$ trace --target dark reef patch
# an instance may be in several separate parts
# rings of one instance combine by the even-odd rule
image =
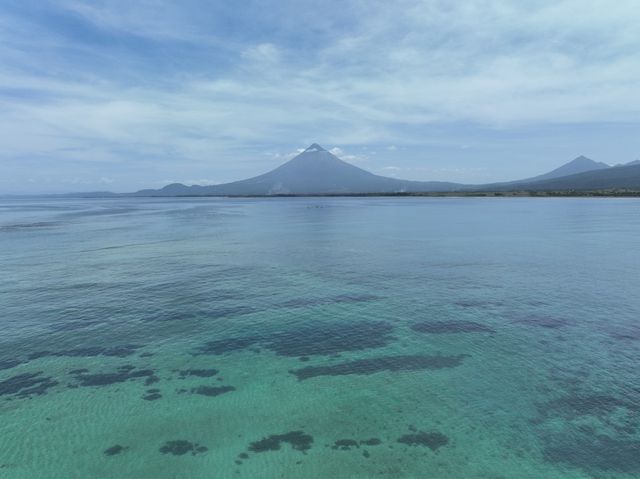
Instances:
[[[505,301],[495,300],[477,300],[471,299],[469,300],[463,300],[457,301],[453,304],[465,308],[487,308],[503,306]]]
[[[347,351],[363,350],[385,346],[395,338],[391,335],[394,327],[388,323],[380,321],[355,321],[342,323],[308,323],[288,330],[276,332],[262,336],[235,337],[207,342],[199,348],[196,354],[213,354],[218,355],[233,351],[243,350],[255,345],[262,345],[280,356],[295,357],[307,357],[315,355],[332,355]]]
[[[156,383],[160,381],[160,378],[154,374],[147,376],[144,382],[145,386],[149,386]]]
[[[154,377],[154,373],[151,369],[133,370],[128,367],[120,367],[116,372],[91,374],[83,373],[75,374],[74,377],[78,382],[80,386],[90,387],[91,386],[105,386],[124,382],[132,379],[149,378]]]
[[[94,347],[78,348],[54,352],[50,351],[41,351],[32,353],[28,357],[29,360],[33,360],[45,357],[94,357],[99,356],[118,357],[123,358],[134,354],[142,346],[138,345],[120,345],[122,346],[110,347]]]
[[[215,319],[239,316],[260,312],[262,310],[254,307],[246,306],[231,306],[227,307],[223,307],[214,309],[209,309],[201,314],[208,319]]]
[[[180,311],[162,311],[153,314],[142,317],[142,321],[149,322],[158,322],[181,321],[186,321],[196,319],[198,315],[196,312]]]
[[[430,432],[418,431],[414,433],[404,435],[397,439],[397,442],[411,446],[420,446],[427,447],[433,451],[435,451],[439,448],[448,444],[449,442],[448,437],[441,433],[437,432]]]
[[[617,409],[628,407],[626,402],[618,398],[603,394],[589,395],[571,394],[543,403],[537,405],[538,412],[543,417],[558,416],[567,419],[573,419],[588,415],[603,418],[612,413]]]
[[[128,447],[119,445],[114,445],[104,450],[104,454],[107,456],[113,456],[121,453],[128,449]]]
[[[80,330],[88,328],[95,325],[100,324],[104,322],[103,320],[76,320],[72,321],[66,321],[50,324],[50,329],[57,332],[72,331]]]
[[[12,368],[24,363],[26,361],[22,361],[15,359],[3,359],[5,360],[0,360],[0,370],[3,370]]]
[[[174,322],[226,318],[244,315],[259,312],[260,309],[248,306],[222,306],[222,307],[193,311],[162,311],[155,314],[144,317],[142,320],[146,322]],[[227,298],[218,296],[217,299],[238,299],[236,294]],[[242,299],[247,299],[243,297]]]
[[[353,351],[381,347],[387,345],[394,339],[391,335],[393,328],[389,323],[378,321],[357,321],[353,322],[324,324],[320,323],[309,324],[289,330],[274,334],[265,345],[268,348],[278,355],[292,357],[335,354],[347,351]]]
[[[379,445],[383,442],[378,438],[372,438],[365,440],[361,440],[360,443],[361,445],[374,446]]]
[[[300,381],[318,376],[332,376],[358,374],[359,375],[367,375],[376,373],[382,371],[400,371],[433,370],[447,368],[452,368],[461,365],[464,358],[468,355],[446,356],[412,355],[404,355],[400,356],[388,356],[357,360],[353,361],[324,366],[311,366],[291,371]]]
[[[162,396],[159,389],[152,388],[154,389],[148,389],[142,399],[150,401],[153,401],[162,398]]]
[[[569,453],[572,447],[572,441],[578,441],[580,446],[592,442],[591,450],[600,444],[604,449],[615,441],[625,444],[635,435],[640,427],[640,403],[634,395],[626,393],[622,397],[601,393],[586,392],[581,393],[574,390],[570,394],[542,403],[536,404],[538,416],[530,420],[531,424],[541,426],[541,432],[545,445],[551,448],[551,456],[556,458],[561,457],[564,452],[570,457],[575,457],[577,462],[582,457],[580,453]],[[562,424],[564,428],[575,432],[566,440],[553,443],[547,440],[545,432],[549,427],[555,429],[558,423]],[[612,438],[603,435],[599,435],[599,431],[608,434],[614,431],[619,435]]]
[[[623,327],[618,326],[615,330],[613,330],[610,334],[612,338],[617,340],[624,341],[640,341],[640,326],[634,325],[626,325]]]
[[[171,441],[168,441],[158,449],[163,454],[170,454],[180,456],[185,454],[190,453],[194,456],[200,453],[208,452],[208,448],[197,443],[193,443],[185,440],[175,440]]]
[[[424,322],[415,323],[410,327],[413,331],[432,334],[444,334],[467,333],[479,333],[483,332],[488,333],[494,333],[496,331],[483,324],[471,321],[422,321]]]
[[[378,296],[366,294],[344,294],[336,296],[321,298],[297,298],[286,301],[281,304],[282,307],[291,308],[304,307],[308,307],[331,304],[338,303],[352,303],[367,302],[379,299]]]
[[[236,390],[236,388],[232,386],[222,386],[218,387],[214,386],[198,386],[198,387],[191,389],[190,393],[212,397],[218,396]]]
[[[292,431],[287,433],[272,435],[250,444],[249,451],[256,453],[279,450],[282,443],[289,443],[293,449],[300,451],[304,453],[312,447],[314,437],[301,431]]]
[[[640,474],[640,440],[613,438],[605,435],[587,434],[573,435],[545,438],[545,446],[543,452],[545,460],[552,463],[563,463],[589,471],[596,469],[607,471],[616,471],[631,474]]]
[[[188,369],[186,370],[182,370],[179,372],[180,378],[184,378],[189,376],[193,376],[205,378],[212,377],[220,372],[216,369]]]
[[[0,396],[11,395],[21,398],[26,398],[35,395],[42,395],[46,393],[49,388],[56,386],[58,382],[49,377],[42,376],[42,371],[34,373],[25,373],[17,375],[0,382]]]
[[[340,439],[335,441],[331,448],[335,450],[339,449],[342,450],[351,450],[351,448],[359,448],[359,443],[357,440],[351,439]]]
[[[218,340],[210,341],[201,346],[198,350],[197,354],[207,354],[218,355],[235,351],[243,350],[259,342],[261,338],[257,336],[253,336],[249,337],[235,337]]]

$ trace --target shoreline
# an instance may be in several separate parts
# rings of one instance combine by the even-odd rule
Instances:
[[[0,199],[35,198],[73,198],[96,199],[131,198],[306,198],[322,197],[333,198],[402,197],[458,197],[462,198],[485,197],[498,198],[505,197],[509,198],[520,197],[543,198],[548,197],[559,198],[563,197],[570,198],[640,198],[640,190],[561,190],[539,191],[487,191],[417,192],[371,193],[329,193],[252,195],[139,195],[127,193],[98,194],[88,193],[76,193],[25,195],[0,195]]]

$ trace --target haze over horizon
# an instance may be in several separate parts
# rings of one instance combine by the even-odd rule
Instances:
[[[531,177],[551,170],[581,155],[609,164],[626,163],[640,156],[637,134],[640,123],[640,37],[636,33],[640,12],[635,1],[530,1],[515,5],[500,1],[471,1],[457,6],[438,1],[408,1],[389,4],[365,2],[246,2],[241,5],[191,0],[182,3],[60,0],[56,1],[10,1],[0,4],[0,194],[109,190],[119,192],[161,187],[169,183],[217,184],[251,177],[272,170],[316,141],[341,158],[376,174],[411,180],[486,183]]]

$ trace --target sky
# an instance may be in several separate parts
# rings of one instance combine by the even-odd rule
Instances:
[[[158,1],[146,0],[1,0],[0,5],[0,194],[88,191],[128,191],[160,187],[168,183],[213,184],[247,178],[271,170],[314,142],[373,173],[409,179],[478,183],[517,179],[546,172],[581,155],[612,164],[640,159],[640,3],[636,0],[525,0],[521,1],[375,0]]]

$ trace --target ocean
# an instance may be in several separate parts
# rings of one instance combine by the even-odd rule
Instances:
[[[3,479],[148,478],[427,478],[477,479],[640,478],[640,205],[637,199],[538,198],[282,198],[260,199],[184,198],[0,198],[0,475]]]

